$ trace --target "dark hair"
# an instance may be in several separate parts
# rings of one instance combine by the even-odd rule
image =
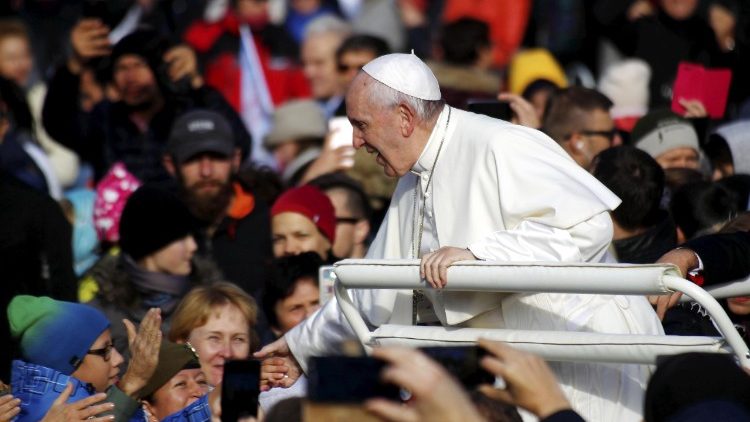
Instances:
[[[575,132],[584,130],[589,113],[598,110],[608,112],[613,104],[611,100],[600,92],[592,89],[576,86],[558,90],[549,99],[544,115],[542,130],[553,139],[559,143],[563,141]]]
[[[346,192],[346,206],[352,214],[351,217],[369,220],[372,212],[368,197],[360,183],[343,173],[338,172],[336,173],[329,173],[318,177],[310,181],[308,184],[315,186],[325,192],[335,189],[340,189]]]
[[[490,46],[489,31],[489,27],[486,22],[471,18],[461,18],[443,26],[440,41],[444,56],[444,61],[448,63],[460,65],[473,65],[479,57],[479,49]]]
[[[529,84],[523,91],[521,95],[525,99],[530,101],[534,95],[538,92],[542,91],[546,91],[551,97],[559,88],[556,84],[546,79],[537,79]]]
[[[278,302],[285,299],[293,294],[299,280],[305,278],[312,278],[317,286],[318,284],[318,271],[323,262],[319,255],[314,252],[306,252],[298,255],[279,258],[275,261],[269,277],[266,282],[262,300],[263,309],[270,326],[274,327],[278,325],[278,320],[275,313],[275,307]]]
[[[620,146],[602,151],[595,160],[594,176],[618,196],[622,199],[622,203],[612,212],[613,219],[622,227],[627,230],[632,230],[648,227],[658,222],[660,214],[660,206],[662,194],[664,187],[664,172],[658,163],[647,153],[634,147]]]
[[[704,152],[709,159],[713,167],[716,168],[717,166],[729,164],[733,165],[734,163],[733,157],[730,149],[724,137],[717,133],[715,133],[710,135],[707,142],[704,147]]]
[[[713,229],[716,225],[725,223],[738,213],[736,195],[730,190],[721,184],[705,181],[685,185],[674,192],[670,205],[670,210],[675,222],[684,234],[686,239],[689,239],[718,231]]]
[[[363,51],[371,52],[376,57],[382,56],[390,53],[390,49],[386,41],[378,37],[370,35],[363,35],[352,35],[346,38],[337,49],[336,54],[337,64],[343,55],[348,52]]]

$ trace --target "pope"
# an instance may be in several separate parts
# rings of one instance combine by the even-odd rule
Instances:
[[[353,301],[366,321],[373,326],[385,324],[427,324],[463,327],[582,331],[616,333],[663,334],[655,313],[644,297],[539,293],[518,295],[445,291],[448,266],[456,262],[475,259],[510,262],[603,262],[612,237],[612,223],[608,213],[619,205],[621,200],[575,163],[559,145],[539,131],[449,107],[442,99],[437,80],[427,66],[413,54],[389,54],[367,63],[352,83],[346,96],[347,114],[354,128],[354,146],[374,154],[387,175],[400,178],[383,223],[369,250],[367,258],[380,259],[421,258],[420,271],[426,285],[422,292],[387,290],[353,290]],[[639,420],[648,369],[635,365],[560,363],[553,366],[574,407],[588,420]],[[266,359],[266,380],[270,386],[290,386],[306,368],[309,356],[334,354],[342,340],[355,336],[334,299],[278,341],[263,348],[256,356]]]

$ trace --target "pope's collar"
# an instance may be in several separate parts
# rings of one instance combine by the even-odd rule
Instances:
[[[449,113],[449,106],[445,105],[439,116],[424,148],[419,158],[409,171],[418,176],[423,172],[427,172],[431,171],[438,151],[440,146],[440,142],[443,138],[445,131],[447,130],[446,123]]]

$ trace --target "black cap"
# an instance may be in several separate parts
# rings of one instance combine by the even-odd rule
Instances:
[[[235,149],[235,138],[228,120],[218,112],[202,109],[195,109],[180,116],[173,124],[166,149],[168,154],[172,156],[178,164],[182,163],[197,154],[208,152],[230,157]]]

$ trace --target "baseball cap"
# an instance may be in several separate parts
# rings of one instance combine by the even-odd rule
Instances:
[[[197,109],[188,112],[179,117],[173,124],[167,145],[167,151],[178,163],[182,163],[197,154],[209,152],[219,154],[227,157],[231,156],[235,148],[235,139],[230,125],[226,118],[217,112],[203,109]]]

